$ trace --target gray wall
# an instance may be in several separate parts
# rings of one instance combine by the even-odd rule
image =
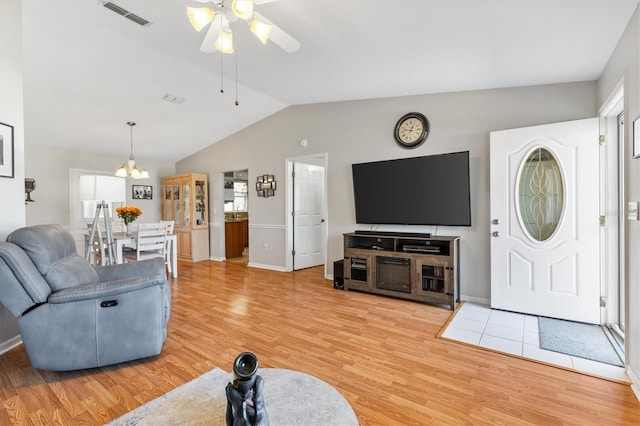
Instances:
[[[36,202],[27,204],[26,211],[26,224],[31,225],[55,223],[68,226],[70,219],[69,188],[69,169],[79,169],[114,173],[119,166],[129,158],[125,156],[111,156],[47,148],[40,146],[31,146],[43,141],[31,141],[26,148],[26,176],[36,180],[36,190],[31,193],[31,198]],[[143,214],[138,220],[144,222],[157,222],[161,216],[161,187],[162,177],[174,174],[175,170],[174,164],[136,158],[137,164],[145,168],[152,178],[135,180],[128,177],[126,182],[127,200],[126,205],[136,205],[142,209]],[[132,200],[132,184],[153,185],[153,200]]]
[[[472,227],[438,227],[437,235],[461,235],[461,292],[465,299],[488,302],[490,297],[489,219],[489,131],[592,117],[596,115],[596,82],[579,83],[416,96],[345,102],[291,106],[177,163],[177,172],[202,172],[210,174],[211,258],[222,258],[224,242],[219,236],[222,222],[222,171],[245,168],[249,169],[249,182],[255,182],[257,175],[274,174],[279,185],[274,198],[260,198],[251,190],[249,200],[250,236],[250,263],[281,269],[285,268],[285,158],[320,153],[328,153],[328,262],[343,258],[342,234],[359,228],[355,222],[351,173],[352,163],[409,157],[466,150],[470,150]],[[410,111],[423,112],[430,120],[431,134],[425,143],[416,149],[406,150],[396,145],[392,136],[394,125],[399,117]],[[434,227],[418,226],[380,226],[379,230],[394,230],[416,232],[435,232]],[[309,140],[306,149],[299,144],[302,139]],[[333,268],[330,264],[326,272],[331,275]]]

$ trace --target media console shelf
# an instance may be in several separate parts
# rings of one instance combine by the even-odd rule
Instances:
[[[427,234],[384,232],[377,233],[370,231],[363,233],[356,232],[344,234],[344,290],[357,290],[389,296],[448,306],[452,311],[459,303],[459,236],[431,236]]]

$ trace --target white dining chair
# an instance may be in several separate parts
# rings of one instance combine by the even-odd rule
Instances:
[[[166,242],[165,253],[165,262],[167,266],[168,271],[171,275],[172,271],[172,263],[170,258],[169,241],[168,238]],[[172,235],[174,232],[174,228],[175,220],[161,220],[160,223],[162,224],[166,224],[167,228],[167,235]],[[177,247],[172,247],[173,251],[177,249]]]
[[[135,252],[123,253],[125,259],[135,261],[159,257],[163,258],[166,264],[167,257],[166,255],[167,225],[163,223],[139,223],[138,228],[136,242],[137,247]]]

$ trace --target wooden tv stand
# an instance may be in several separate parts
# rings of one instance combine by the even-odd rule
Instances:
[[[362,291],[423,302],[444,305],[453,311],[459,302],[459,236],[431,236],[412,233],[375,233],[368,230],[366,234],[356,232],[344,234],[344,289]]]

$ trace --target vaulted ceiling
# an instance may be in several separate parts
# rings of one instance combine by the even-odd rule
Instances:
[[[23,0],[25,124],[26,144],[125,156],[129,155],[129,121],[138,122],[134,130],[135,156],[173,162],[182,159],[290,105],[360,99],[593,80],[598,79],[639,2],[633,0],[278,0],[254,8],[301,42],[300,51],[289,54],[270,42],[263,46],[249,31],[244,21],[232,24],[236,54],[202,53],[199,48],[205,32],[196,33],[187,20],[186,6],[203,6],[195,1],[171,0],[116,0],[112,2],[151,22],[150,26],[143,27],[103,7],[97,0]],[[186,99],[181,105],[161,99],[168,94]]]

